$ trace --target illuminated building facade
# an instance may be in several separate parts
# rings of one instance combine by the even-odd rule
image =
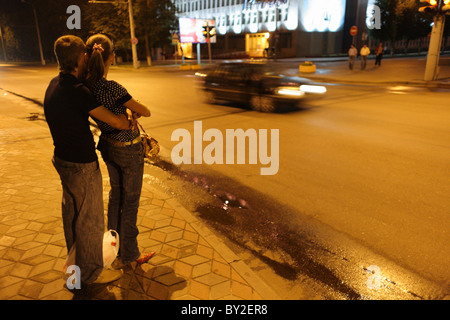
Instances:
[[[213,56],[219,58],[238,57],[240,54],[253,57],[261,57],[275,51],[279,57],[289,57],[331,55],[346,52],[349,46],[353,40],[349,33],[351,26],[357,25],[364,29],[368,0],[173,0],[178,12],[179,17],[210,19],[215,19],[217,42],[212,46]],[[185,44],[184,53],[192,53],[192,47]]]

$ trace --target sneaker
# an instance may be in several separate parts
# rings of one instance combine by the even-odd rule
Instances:
[[[96,280],[92,283],[98,284],[102,284],[112,282],[117,280],[121,278],[123,274],[123,271],[121,270],[103,269],[103,270]]]

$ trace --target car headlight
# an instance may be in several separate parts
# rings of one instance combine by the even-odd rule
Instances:
[[[304,92],[309,93],[323,94],[327,92],[327,90],[325,86],[307,85],[301,85],[300,88],[300,90]]]
[[[286,96],[299,97],[305,95],[305,92],[304,92],[298,88],[294,87],[281,87],[276,90],[277,94]]]

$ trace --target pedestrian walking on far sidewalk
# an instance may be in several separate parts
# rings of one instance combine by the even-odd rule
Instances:
[[[95,119],[101,131],[98,147],[105,162],[109,173],[111,190],[109,194],[108,213],[108,229],[116,230],[120,237],[119,257],[112,267],[120,267],[135,261],[140,264],[147,262],[156,252],[144,253],[139,251],[137,238],[139,231],[137,225],[137,216],[143,180],[144,166],[144,152],[139,129],[134,127],[126,130],[116,130],[99,119]],[[116,114],[126,114],[129,110],[134,118],[151,116],[148,108],[133,98],[124,87],[115,81],[106,79],[109,69],[115,58],[113,43],[107,35],[98,34],[90,37],[87,41],[87,52],[89,57],[86,81],[98,101],[104,105],[107,109]]]
[[[381,42],[377,48],[376,48],[375,52],[376,56],[376,60],[375,65],[381,66],[381,61],[383,57],[384,48],[383,47],[383,46]]]
[[[357,50],[354,45],[351,45],[351,46],[348,52],[349,58],[349,69],[352,70],[353,70],[354,63],[356,59],[357,54]]]
[[[366,68],[368,55],[370,54],[370,49],[366,46],[368,45],[364,44],[360,51],[361,59],[361,70],[365,70]]]
[[[82,83],[80,79],[85,70],[87,58],[85,43],[78,37],[69,35],[58,38],[54,45],[54,50],[58,63],[60,71],[59,75],[52,79],[46,91],[44,101],[44,112],[54,143],[54,155],[52,161],[60,177],[62,186],[62,216],[65,239],[68,253],[74,245],[75,251],[75,264],[79,269],[79,273],[76,278],[80,282],[70,284],[79,289],[85,289],[85,285],[93,283],[106,283],[119,279],[124,273],[120,270],[108,270],[103,268],[103,243],[104,231],[103,190],[102,177],[95,148],[95,142],[89,125],[89,116],[95,117],[118,129],[124,129],[131,126],[131,121],[124,115],[117,116],[98,103],[89,89]]]

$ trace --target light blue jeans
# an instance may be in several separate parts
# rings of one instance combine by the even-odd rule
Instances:
[[[132,262],[140,256],[137,239],[139,232],[136,224],[143,179],[144,165],[144,155],[142,142],[129,146],[116,146],[101,138],[98,147],[106,164],[109,173],[111,189],[109,194],[108,213],[108,229],[116,230],[119,234],[119,255],[125,265]]]
[[[65,161],[54,156],[52,161],[60,177],[63,191],[62,200],[62,215],[65,238],[68,252],[75,243],[76,253],[75,259],[76,264],[80,269],[80,277],[82,285],[91,283],[96,279],[103,269],[103,255],[102,251],[104,230],[103,191],[102,178],[98,161],[87,163],[76,163]]]

